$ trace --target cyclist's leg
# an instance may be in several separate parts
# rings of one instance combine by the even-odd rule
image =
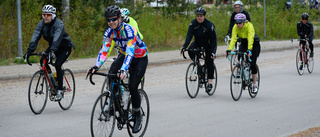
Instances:
[[[58,90],[63,90],[63,73],[62,68],[61,68],[63,64],[67,59],[71,53],[71,46],[69,47],[58,51],[56,55],[57,57],[56,61],[55,62],[55,67],[57,75],[58,85]]]
[[[309,47],[311,51],[310,56],[311,57],[313,57],[314,46],[311,39],[310,41],[309,39]]]
[[[251,63],[249,64],[251,64],[250,68],[252,72],[253,84],[254,85],[256,85],[257,75],[257,70],[256,65],[257,59],[260,53],[260,45],[259,41],[254,41],[252,53],[253,55],[249,58],[251,59]]]
[[[136,133],[140,131],[141,124],[142,120],[142,116],[140,111],[141,103],[141,99],[140,94],[138,91],[138,87],[141,81],[141,79],[144,75],[147,67],[148,61],[148,56],[141,58],[134,58],[131,62],[129,71],[130,75],[129,82],[130,80],[129,86],[130,94],[131,94],[133,117],[134,115],[134,125],[132,131],[134,133]]]
[[[212,84],[212,80],[214,75],[214,71],[213,62],[214,61],[211,57],[212,53],[211,55],[211,47],[205,47],[205,58],[206,56],[205,61],[205,63],[207,67],[207,71],[208,77],[207,76],[208,82],[208,83]]]
[[[119,71],[117,70],[120,70],[121,67],[125,58],[126,57],[122,54],[119,54],[117,58],[113,61],[108,72],[108,73],[115,74]],[[112,86],[111,82],[113,81],[109,79],[110,84],[108,85],[111,86]],[[115,88],[117,88],[117,86],[113,87]],[[114,89],[116,90],[118,89]],[[111,90],[111,87],[110,88]]]
[[[130,94],[131,92],[132,104],[133,108],[140,108],[140,95],[138,91],[138,87],[140,83],[142,78],[145,74],[146,69],[148,64],[148,56],[141,58],[134,58],[131,63],[129,71],[130,75],[129,82],[130,80],[129,86]]]

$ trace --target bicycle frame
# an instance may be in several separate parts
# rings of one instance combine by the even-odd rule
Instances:
[[[250,65],[251,59],[248,57],[246,60],[247,54],[246,52],[241,52],[237,51],[235,52],[230,52],[230,54],[228,57],[228,58],[231,62],[231,60],[230,56],[231,54],[234,55],[240,55],[239,64],[237,65],[240,65],[240,78],[243,80],[242,78],[244,77],[244,66],[246,62],[250,67]],[[245,82],[246,84],[250,84],[246,79]],[[248,74],[251,75],[251,74],[252,73]],[[250,62],[247,62],[248,61]]]

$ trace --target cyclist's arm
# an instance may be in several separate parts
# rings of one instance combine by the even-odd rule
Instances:
[[[251,50],[252,50],[254,41],[255,33],[255,31],[253,25],[249,22],[247,23],[248,29],[247,27],[248,31],[248,36],[247,41],[248,39],[248,49]]]
[[[297,25],[297,32],[299,36],[304,38],[305,36],[305,35],[301,30],[301,23],[300,21]]]
[[[105,33],[104,36],[103,44],[101,49],[98,55],[95,66],[97,66],[99,70],[103,64],[106,60],[109,53],[110,53],[109,51],[111,47],[111,44],[114,33],[113,33],[111,28],[108,28]]]
[[[34,52],[37,47],[38,43],[41,38],[42,34],[42,31],[41,31],[43,27],[44,23],[42,19],[37,25],[32,36],[32,38],[28,48],[28,51],[30,51]]]
[[[249,13],[246,11],[244,11],[244,12],[246,16],[246,21],[247,19],[250,23],[251,21],[251,19]]]
[[[309,30],[310,32],[308,36],[306,36],[310,39],[312,39],[314,34],[313,35],[314,31],[313,28],[313,24],[311,22],[309,24],[310,26]]]
[[[112,40],[110,49],[108,53],[109,53],[107,56],[107,58],[110,56],[113,49],[115,45],[115,44],[114,40]]]
[[[194,26],[193,26],[195,22],[194,20],[190,23],[186,37],[185,42],[183,46],[183,48],[187,48],[189,46],[190,42],[191,41],[194,34],[194,28],[193,30]]]
[[[231,39],[228,49],[228,50],[232,50],[234,48],[235,44],[237,41],[237,36],[238,32],[237,31],[238,29],[236,25],[235,24],[232,30],[232,34]]]
[[[209,31],[210,29],[209,34],[209,35],[213,36],[210,38],[211,49],[211,53],[215,54],[216,53],[217,45],[217,37],[215,27],[213,23],[211,23],[210,26]]]
[[[51,44],[50,50],[56,51],[58,50],[63,38],[64,32],[65,34],[65,29],[62,21],[58,19],[57,18],[54,24],[54,31],[52,45]]]
[[[233,28],[235,20],[234,21],[235,13],[236,12],[232,13],[230,20],[229,27],[227,35],[231,35],[232,33]]]
[[[126,50],[125,53],[126,51],[125,58],[123,64],[121,68],[121,70],[127,71],[129,69],[130,65],[131,62],[134,57],[135,47],[137,43],[137,41],[138,33],[136,29],[134,29],[128,25],[124,27],[125,33],[127,33],[126,36],[128,36],[127,39]]]

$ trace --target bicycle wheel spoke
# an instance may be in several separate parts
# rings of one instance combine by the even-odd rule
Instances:
[[[44,109],[46,105],[48,93],[48,87],[46,81],[46,80],[39,70],[33,76],[30,81],[28,95],[28,100],[31,111],[35,114],[41,114]]]
[[[197,68],[194,64],[195,63],[192,63],[188,66],[186,74],[186,80],[185,78],[186,84],[186,86],[187,92],[190,97],[191,98],[195,98],[197,96],[199,89],[199,79],[198,75]]]
[[[69,109],[72,105],[74,99],[75,93],[75,82],[73,74],[71,70],[67,69],[64,70],[63,83],[63,88],[64,92],[63,93],[63,97],[61,101],[59,101],[59,106],[64,110],[65,110]]]
[[[230,88],[232,97],[235,101],[238,101],[240,99],[242,92],[243,81],[242,79],[241,72],[241,68],[238,66],[236,66],[233,70],[231,74],[230,84]]]
[[[114,115],[114,107],[112,111],[113,112],[109,111],[111,107],[112,106],[108,105],[110,102],[110,98],[109,93],[103,93],[97,98],[93,107],[91,115],[91,119],[90,123],[91,133],[92,136],[112,136],[114,130],[115,124],[115,117],[112,115],[110,114],[113,113]]]

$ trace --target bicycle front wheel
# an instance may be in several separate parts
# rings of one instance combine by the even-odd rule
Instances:
[[[217,69],[215,65],[216,64],[213,64],[214,74],[214,76],[212,82],[212,86],[213,86],[211,90],[212,91],[207,92],[207,94],[211,96],[212,95],[214,94],[217,86],[217,78],[218,80],[217,73]]]
[[[231,72],[233,69],[239,62],[237,56],[238,58],[237,54],[231,54],[231,58],[230,62]]]
[[[257,85],[259,89],[260,87],[260,73],[258,65],[256,65],[257,70],[257,74],[256,83]],[[250,98],[255,98],[258,93],[259,92],[253,93],[252,94],[253,86],[252,88],[253,84],[252,84],[248,89],[249,95],[252,97]],[[252,82],[253,83],[252,74],[250,78]]]
[[[75,81],[74,76],[71,70],[70,69],[66,69],[64,70],[63,83],[63,98],[59,102],[59,106],[64,110],[68,110],[72,105],[74,100],[75,94]]]
[[[302,75],[304,72],[304,65],[305,63],[303,57],[304,59],[304,55],[302,50],[300,49],[298,49],[296,56],[296,67],[299,75]]]
[[[198,76],[198,71],[196,65],[193,63],[191,63],[188,67],[187,69],[185,83],[186,81],[186,86],[187,92],[190,97],[191,98],[195,98],[197,95],[198,94],[200,81],[199,80],[200,78]]]
[[[132,133],[132,129],[134,124],[134,118],[131,116],[133,115],[132,106],[131,98],[130,98],[127,110],[128,110],[128,116],[127,129],[130,136],[133,137],[135,136],[140,137],[144,136],[145,133],[147,129],[148,125],[149,118],[150,112],[150,106],[148,97],[145,91],[141,89],[139,89],[139,91],[141,99],[141,105],[140,112],[142,115],[142,122],[140,131],[137,133]]]
[[[45,76],[44,75],[42,71],[37,71],[32,77],[30,81],[28,92],[28,100],[31,111],[35,114],[39,114],[42,113],[46,105],[48,96],[48,87]]]
[[[94,104],[91,114],[90,126],[91,134],[92,137],[103,137],[112,136],[114,131],[115,125],[115,115],[114,117],[115,111],[114,113],[115,109],[113,106],[115,105],[111,105],[111,98],[109,92],[104,92],[97,98]]]
[[[238,101],[240,98],[242,93],[243,87],[242,89],[243,84],[242,75],[242,70],[240,66],[238,64],[237,67],[236,65],[232,71],[230,81],[230,87],[232,98],[235,100],[233,101]]]
[[[308,61],[307,68],[309,73],[312,73],[313,72],[314,64],[314,58],[312,57],[308,57]],[[310,55],[310,54],[309,53],[309,55]]]

